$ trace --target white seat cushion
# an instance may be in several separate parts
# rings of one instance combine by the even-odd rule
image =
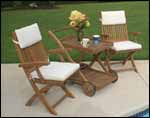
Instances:
[[[19,44],[21,48],[25,48],[30,46],[40,41],[41,39],[42,41],[42,37],[37,23],[33,24],[29,26],[24,27],[16,30],[15,31],[18,41]]]
[[[134,42],[132,41],[121,41],[119,42],[114,42],[112,48],[112,49],[118,51],[127,50],[131,50],[134,49],[132,50],[137,49],[141,49],[142,47],[142,45]]]
[[[41,73],[44,78],[44,79],[53,80],[63,81],[65,80],[75,72],[79,69],[80,65],[75,63],[71,63],[59,62],[50,62],[50,64],[48,65],[41,66],[39,69]],[[34,71],[31,73],[32,77],[33,78],[39,78],[37,73],[38,72]]]
[[[126,24],[126,22],[125,11],[123,10],[119,10],[121,11],[103,11],[101,12],[102,22],[103,25],[111,25],[122,24]]]

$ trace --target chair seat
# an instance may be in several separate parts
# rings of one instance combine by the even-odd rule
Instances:
[[[48,65],[41,66],[39,69],[41,73],[44,78],[44,79],[53,80],[63,81],[65,80],[75,72],[79,69],[80,65],[75,63],[71,63],[59,62],[50,62],[50,64]],[[33,78],[39,78],[39,77],[36,71],[34,71],[31,73],[32,77]]]
[[[142,47],[142,45],[132,41],[122,41],[118,42],[114,42],[112,48],[113,50],[118,51],[132,50],[141,49]]]

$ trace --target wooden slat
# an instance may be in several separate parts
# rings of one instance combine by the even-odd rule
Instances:
[[[103,34],[108,34],[109,35],[109,39],[112,40],[128,40],[128,36],[126,24],[121,25],[123,24],[119,25],[104,25],[100,26],[103,27],[101,29]]]
[[[85,75],[86,73],[87,79],[87,80],[93,84],[96,88],[96,90],[100,90],[101,89],[107,85],[108,85],[113,82],[116,78],[111,75],[112,74],[107,74],[104,72],[97,70],[89,68],[86,68],[81,70]],[[75,74],[77,75],[72,76],[72,78],[71,79],[75,81],[75,84],[77,81],[77,84],[81,84],[82,86],[82,84],[81,80],[78,81],[77,79],[79,75]]]

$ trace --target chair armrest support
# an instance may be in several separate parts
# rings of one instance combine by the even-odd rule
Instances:
[[[48,54],[57,54],[61,62],[65,62],[64,55],[62,54],[65,54],[65,51],[59,48],[60,49],[52,49],[47,51]],[[67,51],[71,51],[73,49],[71,48],[66,48]]]
[[[135,36],[140,35],[142,33],[140,32],[129,32],[129,34],[131,34]]]
[[[101,36],[105,37],[109,37],[109,35],[107,34],[101,34]]]
[[[21,63],[20,62],[19,67],[25,67],[31,65],[36,66],[43,65],[47,65],[51,62],[38,61],[33,62]]]
[[[48,54],[64,54],[65,52],[65,51],[59,48],[60,49],[52,49],[48,50]],[[71,51],[73,49],[69,48],[66,48],[67,51]]]
[[[103,40],[107,40],[109,37],[109,35],[107,34],[101,34],[101,36]]]
[[[48,34],[57,44],[64,52],[64,53],[66,56],[68,61],[73,62],[71,63],[75,63],[75,62],[71,57],[66,49],[67,48],[64,48],[63,44],[61,42],[52,31],[48,31]]]
[[[130,33],[133,37],[133,39],[136,43],[137,41],[137,36],[141,34],[141,32],[129,32],[129,35]]]
[[[19,67],[26,67],[30,65],[31,65],[35,68],[34,69],[37,73],[40,78],[43,78],[43,76],[39,69],[39,66],[42,65],[48,65],[49,63],[50,62],[42,61],[35,61],[35,62],[21,63],[20,62]],[[28,78],[31,79],[32,79],[32,77]],[[30,71],[29,74],[30,76]],[[32,71],[33,71],[33,70],[32,69]]]

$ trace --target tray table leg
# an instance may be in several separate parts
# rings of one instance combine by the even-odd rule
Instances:
[[[92,66],[96,60],[96,59],[98,55],[93,55],[93,58],[89,65],[89,67],[93,67]]]
[[[92,65],[96,60],[98,62],[105,72],[107,72],[107,70],[103,64],[100,58],[99,57],[101,53],[101,52],[97,54],[92,55],[95,57],[93,57],[93,61]]]
[[[108,70],[108,72],[111,72],[112,70],[110,66],[110,62],[109,64],[110,60],[110,55],[109,50],[107,50],[105,51],[106,55],[106,63]]]
[[[108,72],[112,74],[112,75],[117,79],[113,81],[113,83],[117,81],[118,80],[118,76],[117,72],[111,69],[110,64],[110,54],[108,48],[106,51],[105,49],[106,57],[106,63],[108,70]]]

